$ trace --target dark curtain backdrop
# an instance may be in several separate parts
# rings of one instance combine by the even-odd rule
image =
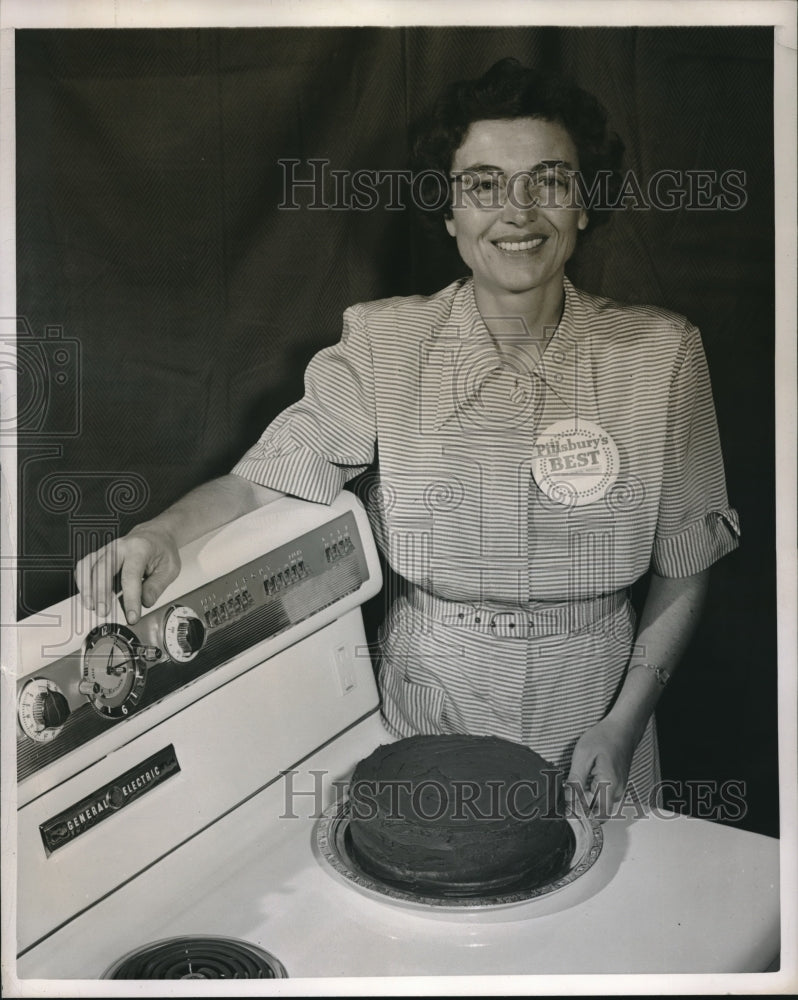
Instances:
[[[417,214],[380,205],[367,212],[307,207],[313,192],[298,190],[299,211],[282,210],[284,169],[279,159],[299,159],[298,176],[308,177],[310,158],[327,159],[330,170],[397,170],[407,166],[408,125],[448,81],[479,74],[502,55],[566,73],[601,99],[627,148],[627,166],[644,180],[660,169],[744,171],[746,203],[739,211],[628,209],[587,239],[569,268],[574,280],[591,292],[670,307],[701,326],[712,375],[731,496],[743,523],[743,548],[715,567],[709,611],[658,713],[666,776],[697,782],[745,781],[747,812],[733,821],[764,832],[777,833],[773,367],[774,355],[772,41],[771,28],[631,28],[627,29],[493,28],[106,30],[17,31],[17,234],[19,341],[19,604],[22,617],[72,593],[71,567],[86,547],[132,527],[207,478],[226,472],[272,417],[301,394],[303,367],[318,349],[339,339],[341,310],[357,300],[438,289],[463,271],[447,236],[429,233]],[[715,798],[695,786],[683,808],[699,816]]]

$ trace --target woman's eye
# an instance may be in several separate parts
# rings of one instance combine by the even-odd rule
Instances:
[[[536,181],[537,184],[548,187],[564,187],[566,184],[566,178],[558,174],[546,174],[539,177]]]

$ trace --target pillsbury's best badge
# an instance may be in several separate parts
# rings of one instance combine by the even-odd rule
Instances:
[[[602,499],[615,482],[619,471],[619,455],[617,447],[611,436],[597,424],[581,418],[554,422],[539,434],[533,448],[531,472],[541,491],[551,500],[569,507],[586,505]]]

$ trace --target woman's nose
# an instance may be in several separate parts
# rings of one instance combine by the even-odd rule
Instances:
[[[513,222],[519,224],[525,223],[530,219],[536,216],[538,208],[538,202],[534,201],[514,200],[508,197],[505,201],[502,211],[502,217],[504,221]]]
[[[503,220],[508,221],[520,221],[524,222],[535,215],[540,203],[537,191],[528,182],[524,175],[518,175],[508,184],[505,193],[503,209]]]

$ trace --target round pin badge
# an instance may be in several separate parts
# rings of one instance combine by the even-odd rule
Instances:
[[[620,465],[618,449],[612,437],[598,424],[582,419],[566,419],[551,424],[539,434],[533,447],[531,473],[540,489],[550,500],[568,506],[584,506],[604,498],[617,479]]]

